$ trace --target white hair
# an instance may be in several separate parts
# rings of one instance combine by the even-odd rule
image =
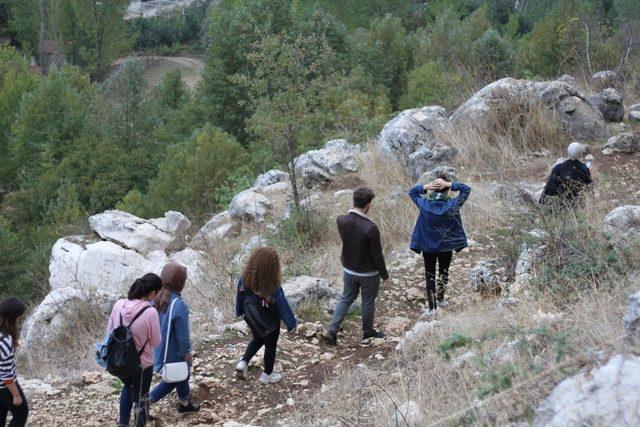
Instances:
[[[585,149],[584,145],[578,142],[574,142],[569,145],[567,150],[568,156],[571,160],[577,160],[581,159],[585,151]]]

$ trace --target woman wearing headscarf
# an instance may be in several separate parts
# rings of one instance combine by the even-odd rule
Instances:
[[[155,373],[161,373],[164,363],[187,361],[190,365],[193,359],[190,336],[189,321],[189,310],[188,306],[181,296],[187,280],[187,268],[174,262],[165,265],[161,273],[163,285],[155,300],[155,306],[159,314],[162,337],[161,345],[155,348],[154,355],[154,369]],[[156,403],[175,389],[179,400],[178,412],[182,413],[195,412],[199,410],[199,405],[194,405],[190,399],[189,377],[184,382],[172,383],[160,382],[151,392],[149,396],[149,403]],[[173,310],[168,310],[173,303]],[[167,335],[169,335],[169,341],[167,346]],[[167,354],[165,361],[165,346]]]

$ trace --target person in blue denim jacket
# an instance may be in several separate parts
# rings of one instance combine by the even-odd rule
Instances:
[[[460,210],[468,198],[471,191],[471,187],[459,182],[453,182],[446,172],[438,173],[437,179],[427,184],[414,186],[409,192],[409,196],[419,210],[419,214],[412,237],[410,249],[423,255],[425,265],[427,296],[429,307],[424,316],[430,320],[435,318],[438,306],[445,308],[447,303],[444,297],[448,279],[448,272],[452,257],[453,251],[458,252],[468,246],[467,237],[461,219]],[[453,198],[449,196],[449,190],[459,192],[458,196]],[[436,262],[438,266],[438,278],[436,291]],[[430,191],[426,199],[421,196]]]
[[[297,321],[281,287],[281,271],[279,258],[275,249],[263,247],[254,251],[248,260],[241,278],[238,280],[236,303],[236,316],[244,316],[244,303],[246,298],[258,298],[261,305],[275,312],[285,324],[288,331],[293,331],[297,325]],[[273,371],[276,357],[276,352],[280,331],[279,327],[265,337],[260,337],[252,330],[253,338],[236,367],[237,379],[248,380],[248,364],[251,359],[263,345],[265,346],[264,359],[264,371],[261,375],[260,382],[265,385],[275,383],[282,379],[281,373]]]
[[[154,349],[154,370],[157,374],[162,372],[168,328],[171,328],[166,363],[187,361],[190,365],[193,359],[190,335],[189,318],[189,310],[188,306],[181,296],[187,280],[187,268],[177,263],[168,263],[162,270],[161,276],[163,287],[156,298],[154,304],[159,314],[162,337],[161,345]],[[161,382],[149,393],[149,403],[155,403],[163,398],[175,389],[179,400],[178,412],[183,413],[195,412],[199,410],[199,405],[195,405],[190,399],[189,377],[185,381],[177,383],[169,383]],[[171,318],[169,318],[170,305],[176,300]]]

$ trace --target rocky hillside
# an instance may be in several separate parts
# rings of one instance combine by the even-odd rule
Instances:
[[[257,177],[252,187],[236,195],[227,208],[198,229],[180,212],[168,211],[163,218],[142,219],[121,211],[107,211],[89,218],[92,235],[62,237],[51,250],[49,293],[23,325],[21,367],[32,379],[23,381],[31,399],[32,425],[64,425],[81,417],[84,425],[106,425],[114,421],[119,383],[92,365],[91,346],[102,334],[111,305],[141,273],[158,272],[169,259],[186,265],[190,274],[185,295],[192,309],[193,338],[198,347],[191,384],[204,407],[199,414],[179,419],[170,400],[152,409],[157,425],[239,424],[272,425],[280,421],[293,425],[379,424],[388,425],[462,424],[614,425],[623,419],[630,425],[638,423],[640,363],[636,357],[640,295],[626,299],[640,287],[630,257],[640,238],[640,137],[634,123],[640,119],[640,105],[632,105],[615,89],[584,86],[567,76],[547,83],[504,78],[487,86],[452,113],[436,105],[403,111],[384,126],[378,140],[362,147],[337,139],[298,157],[294,164],[303,189],[302,207],[319,220],[320,233],[305,242],[291,240],[292,187],[286,172],[274,170]],[[357,310],[346,324],[338,347],[327,347],[318,340],[340,289],[339,242],[331,219],[349,207],[352,189],[363,183],[372,187],[377,195],[372,212],[381,229],[393,277],[380,299],[376,322],[390,337],[360,343]],[[250,382],[236,382],[232,369],[248,339],[245,325],[232,317],[235,280],[249,251],[263,244],[274,244],[282,253],[287,279],[283,287],[303,324],[295,333],[282,336],[277,364],[285,379],[274,387],[258,387],[259,360],[253,360]],[[454,258],[450,283],[451,305],[433,323],[419,320],[424,308],[424,273],[420,258],[406,249],[416,213],[405,192],[415,181],[424,182],[439,168],[447,168],[473,187],[473,193],[462,213],[472,246]],[[592,149],[595,194],[581,215],[549,219],[535,205],[550,168],[570,140],[588,141]]]

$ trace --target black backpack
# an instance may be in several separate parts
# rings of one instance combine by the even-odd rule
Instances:
[[[141,367],[140,358],[148,341],[143,345],[140,351],[137,350],[135,344],[130,328],[133,323],[140,317],[142,313],[151,306],[146,306],[138,312],[128,326],[123,326],[122,315],[120,312],[120,326],[116,327],[110,334],[107,345],[106,358],[107,371],[123,381],[129,380],[137,375]]]
[[[266,307],[263,305],[258,297],[249,290],[244,290],[245,300],[244,298],[243,307],[244,317],[245,321],[253,333],[259,337],[264,338],[277,330],[280,326],[280,316],[274,306]]]

